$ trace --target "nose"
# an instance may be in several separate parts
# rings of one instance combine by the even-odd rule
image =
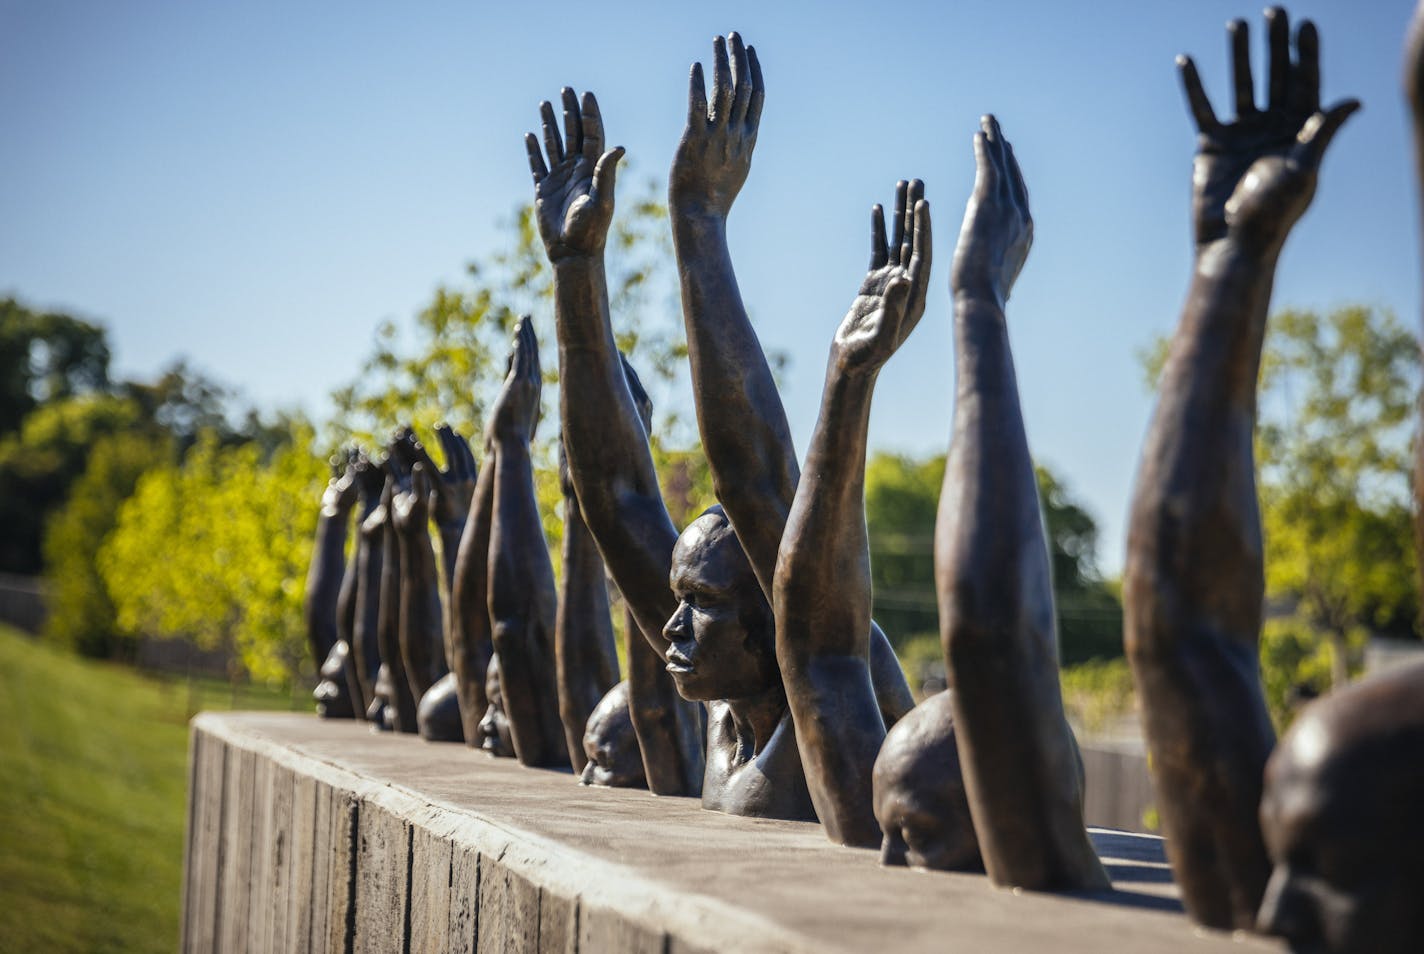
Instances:
[[[884,834],[880,858],[882,866],[906,866],[906,845],[898,831],[893,828]]]
[[[689,608],[685,602],[680,602],[677,608],[664,626],[662,633],[664,638],[672,642],[676,642],[685,637],[687,631],[685,618]]]
[[[1297,887],[1289,868],[1285,865],[1277,865],[1269,879],[1257,917],[1257,931],[1263,934],[1290,939],[1299,939],[1313,936],[1315,916],[1309,897]]]

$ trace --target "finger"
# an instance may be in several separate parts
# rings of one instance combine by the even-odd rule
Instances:
[[[904,231],[906,200],[909,183],[905,180],[899,180],[897,184],[894,210],[891,224],[892,236],[888,254],[898,261],[899,250],[904,240]]]
[[[989,200],[998,189],[998,171],[990,155],[990,148],[986,135],[983,131],[975,132],[973,141],[976,160],[976,175],[974,189],[974,196],[981,201]]]
[[[888,261],[888,252],[884,219],[883,208],[880,204],[874,204],[871,211],[872,227],[871,237],[872,243],[872,254],[869,269],[873,271],[883,267]]]
[[[1029,215],[1029,207],[1027,189],[1011,143],[1005,141],[1006,159],[1010,190],[1010,195],[1026,217]]]
[[[583,94],[580,113],[582,118],[581,131],[581,150],[585,159],[591,163],[596,163],[603,151],[603,141],[604,137],[602,116],[596,98],[592,92],[587,91]]]
[[[466,479],[473,480],[478,477],[478,467],[469,441],[461,434],[453,433],[458,446],[457,449],[462,457],[463,475]]]
[[[1001,128],[995,116],[990,114],[981,117],[981,126],[985,134],[989,157],[995,168],[995,186],[1001,195],[1006,195],[1008,186],[1006,169],[1007,163],[1004,148],[1004,141]]]
[[[758,128],[764,101],[764,85],[761,67],[754,47],[748,46],[747,53],[751,77],[751,92],[749,104],[746,113],[746,125],[755,133]]]
[[[1308,114],[1320,110],[1320,75],[1318,31],[1311,20],[1303,20],[1297,28],[1296,43],[1297,63],[1290,93],[1291,105],[1295,110]]]
[[[907,207],[905,215],[905,232],[900,251],[900,263],[902,267],[908,267],[911,259],[916,238],[916,230],[917,221],[914,210],[923,202],[924,186],[921,179],[911,179],[907,195]]]
[[[711,117],[712,121],[721,123],[727,120],[733,99],[733,92],[727,46],[723,37],[717,36],[714,41],[713,99]]]
[[[582,147],[582,123],[577,96],[570,87],[564,87],[561,91],[563,110],[564,134],[564,144],[567,154],[572,156],[580,152]]]
[[[589,194],[590,201],[596,206],[605,200],[611,204],[615,191],[616,177],[618,165],[625,153],[624,147],[618,146],[599,158],[595,167]]]
[[[691,125],[695,120],[704,125],[708,122],[708,104],[702,65],[699,61],[692,65],[690,72],[688,120]]]
[[[1358,100],[1348,99],[1323,112],[1318,111],[1309,118],[1297,137],[1297,143],[1292,152],[1293,157],[1307,168],[1317,168],[1322,159],[1324,152],[1342,125],[1361,105]]]
[[[1292,68],[1290,56],[1290,35],[1288,15],[1280,7],[1273,7],[1266,10],[1269,57],[1268,90],[1269,109],[1282,109],[1287,108]]]
[[[1249,43],[1249,29],[1245,20],[1235,19],[1228,23],[1227,28],[1233,66],[1233,79],[1236,114],[1238,118],[1246,117],[1256,112]]]
[[[429,499],[433,490],[426,465],[422,463],[416,463],[412,468],[412,488],[419,499],[423,501]]]
[[[907,264],[910,280],[914,286],[918,297],[923,298],[926,292],[926,286],[932,259],[932,245],[931,222],[929,203],[923,199],[919,199],[914,206],[914,241],[911,256]]]
[[[730,48],[730,71],[735,80],[734,97],[729,118],[730,122],[739,124],[744,121],[749,107],[752,87],[749,59],[742,39],[738,33],[732,32],[728,37]]]
[[[536,186],[547,176],[548,171],[536,137],[531,133],[526,133],[525,141],[531,173]]]
[[[442,475],[452,479],[458,479],[461,475],[463,464],[462,456],[457,444],[453,430],[446,424],[437,425],[436,434],[441,446],[446,465]]]
[[[534,332],[534,318],[524,317],[524,371],[536,382],[540,382],[540,363],[538,363],[538,336]]]
[[[412,468],[419,464],[423,464],[433,473],[439,472],[425,445],[417,440],[412,439],[408,445],[409,463]]]
[[[552,106],[547,100],[540,103],[543,137],[549,165],[556,165],[563,160],[564,154]]]
[[[1176,60],[1185,94],[1199,133],[1214,133],[1220,126],[1205,91],[1194,61],[1189,56],[1179,55]]]

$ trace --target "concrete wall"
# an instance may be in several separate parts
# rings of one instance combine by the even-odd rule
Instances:
[[[1277,949],[1267,944],[1194,931],[1181,913],[1159,838],[1098,831],[1091,833],[1117,889],[1076,898],[994,890],[982,875],[882,869],[874,852],[837,847],[813,824],[741,818],[703,811],[695,799],[657,798],[640,791],[580,788],[568,774],[528,769],[453,745],[371,733],[362,723],[325,722],[300,714],[202,714],[193,722],[181,948],[185,951],[479,952],[904,951],[1193,951]]]

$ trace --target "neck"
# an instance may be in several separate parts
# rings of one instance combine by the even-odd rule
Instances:
[[[784,689],[779,680],[774,686],[758,694],[726,701],[739,743],[739,763],[749,761],[762,752],[787,713],[787,703]]]

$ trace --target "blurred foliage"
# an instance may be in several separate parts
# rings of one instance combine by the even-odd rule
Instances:
[[[97,565],[97,546],[116,525],[119,508],[133,491],[138,480],[146,470],[169,455],[169,440],[138,431],[102,435],[91,447],[83,474],[74,482],[68,501],[49,519],[44,538],[44,561],[50,581],[50,613],[46,623],[46,636],[87,656],[133,658],[137,633],[119,627],[114,607]]]
[[[938,609],[934,584],[933,535],[945,463],[943,454],[920,460],[896,454],[876,453],[867,462],[865,487],[867,524],[870,534],[875,617],[899,651],[904,651],[915,633],[938,632]],[[1065,663],[1121,656],[1121,607],[1115,592],[1101,577],[1096,564],[1097,526],[1091,515],[1073,499],[1062,480],[1046,467],[1035,468],[1053,569],[1061,654]]]
[[[1134,689],[1130,670],[1125,658],[1095,660],[1064,666],[1060,672],[1064,709],[1074,727],[1086,735],[1099,735],[1112,728],[1114,724],[1131,715],[1134,708]]]
[[[310,425],[298,424],[285,444],[266,457],[256,443],[224,447],[213,435],[203,435],[180,463],[154,467],[139,479],[134,493],[119,509],[117,524],[98,551],[98,568],[115,606],[119,627],[161,638],[182,636],[207,649],[224,648],[257,680],[281,683],[295,674],[304,657],[303,591],[322,488],[330,475],[326,464],[313,452],[315,435]]]
[[[105,331],[101,326],[66,315],[33,311],[10,297],[0,300],[0,436],[18,429],[27,415],[42,403],[53,402],[77,395],[107,390],[110,354]]]
[[[1260,651],[1262,678],[1267,706],[1278,731],[1284,732],[1301,706],[1331,689],[1337,667],[1344,667],[1349,676],[1360,675],[1368,633],[1363,627],[1353,627],[1343,640],[1344,652],[1340,653],[1338,641],[1327,638],[1300,616],[1268,618],[1263,627]]]

